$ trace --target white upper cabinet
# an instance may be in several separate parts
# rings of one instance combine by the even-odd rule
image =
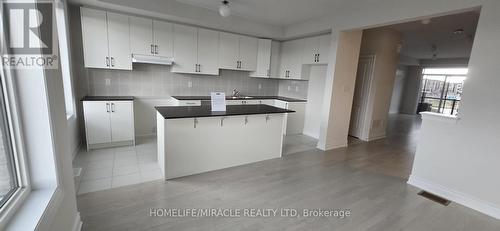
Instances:
[[[256,71],[251,73],[250,75],[251,77],[270,78],[271,74],[271,53],[272,41],[268,39],[259,39],[258,42],[257,58],[257,62]]]
[[[175,61],[172,67],[172,72],[183,73],[198,74],[217,75],[219,74],[218,65],[218,58],[219,33],[215,31],[198,28],[194,27],[174,24],[174,42],[173,53]]]
[[[130,31],[131,53],[134,54],[150,55],[154,54],[153,31],[153,20],[144,18],[130,16],[129,21],[130,19]]]
[[[84,52],[84,61],[85,67],[92,68],[122,69],[127,70],[132,70],[132,65],[130,47],[130,36],[128,16],[104,11],[84,8],[81,8],[81,13],[82,33]]]
[[[173,50],[174,58],[174,63],[171,69],[172,72],[187,73],[197,73],[197,40],[198,42],[197,33],[197,28],[193,27],[175,24],[174,27],[174,46]]]
[[[303,64],[328,64],[329,49],[330,51],[331,34],[326,34],[328,35],[317,36],[304,39],[304,51],[302,56]]]
[[[198,62],[198,74],[219,75],[218,61],[217,57],[218,57],[219,32],[211,30],[204,29],[198,28],[198,54],[197,58]]]
[[[280,73],[279,78],[294,79],[301,79],[302,63],[302,59],[304,44],[303,38],[298,40],[294,40],[283,42],[281,45]]]
[[[328,35],[319,36],[319,46],[318,59],[318,63],[323,64],[328,64],[329,60],[330,49],[331,45],[331,34],[326,34]]]
[[[237,70],[239,66],[239,35],[223,32],[218,33],[220,37],[219,44],[219,67],[222,69],[232,69]]]
[[[156,55],[168,57],[173,57],[173,24],[171,23],[148,19],[136,17],[130,17],[130,27],[131,49],[131,54],[152,55]]]
[[[113,69],[132,70],[132,64],[130,48],[129,31],[129,22],[128,16],[114,13],[107,12],[108,28],[108,40],[110,63],[110,68]]]
[[[281,47],[281,43],[277,41],[272,41],[271,46],[271,58],[270,77],[273,78],[279,78],[280,76],[280,61]]]
[[[220,32],[219,49],[219,68],[224,69],[240,70],[249,71],[255,71],[257,66],[257,61],[258,39],[252,37],[233,34],[224,32]]]
[[[172,57],[173,55],[173,24],[171,23],[153,20],[153,31],[154,51],[155,55],[163,56],[168,57]]]
[[[258,39],[253,37],[245,36],[240,36],[239,43],[239,50],[240,70],[251,71],[256,71],[257,61],[258,43]]]
[[[81,8],[82,37],[83,40],[84,62],[85,67],[92,68],[108,68],[109,61],[108,50],[107,18],[105,11],[96,10],[84,8]]]

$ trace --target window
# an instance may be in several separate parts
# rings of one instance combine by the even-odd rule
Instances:
[[[62,74],[64,93],[67,119],[75,115],[74,94],[73,92],[71,76],[71,68],[69,62],[70,58],[68,36],[69,36],[67,24],[68,20],[65,11],[65,7],[66,7],[63,3],[58,1],[55,8],[55,17],[57,25],[59,45],[63,49],[59,49],[60,62]]]
[[[469,68],[424,68],[422,75],[423,76],[421,97],[419,107],[419,111],[428,111],[445,114],[453,115],[457,115],[459,110],[463,86]]]
[[[9,124],[7,118],[6,101],[3,92],[3,84],[0,83],[0,123],[0,209],[14,192],[19,189],[19,184],[17,176],[17,171],[15,159],[12,142],[10,136],[10,131]]]

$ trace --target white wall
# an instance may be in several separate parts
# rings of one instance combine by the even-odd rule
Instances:
[[[362,55],[375,55],[373,71],[369,89],[371,97],[367,99],[367,105],[365,118],[368,118],[369,124],[369,128],[368,137],[362,137],[365,139],[370,140],[385,137],[388,116],[393,88],[394,80],[396,73],[399,56],[397,49],[400,39],[400,33],[394,30],[388,29],[372,29],[363,31],[363,36],[360,51]]]
[[[417,107],[420,100],[421,92],[422,74],[422,68],[418,66],[409,66],[407,70],[407,76],[405,82],[402,98],[400,103],[399,112],[403,114],[408,114],[412,115],[416,114]]]
[[[325,87],[327,66],[325,65],[320,65],[316,66],[312,66],[310,72],[310,77],[308,82],[307,99],[308,100],[306,106],[304,126],[303,133],[304,134],[317,139],[319,138],[321,121],[320,119],[321,117],[320,112],[323,105],[324,91]]]
[[[396,71],[396,77],[395,75],[394,85],[391,98],[391,102],[389,112],[391,114],[399,113],[400,111],[400,105],[403,97],[403,93],[407,75],[407,66],[399,65]]]
[[[500,47],[497,43],[500,39],[500,28],[497,24],[500,20],[500,2],[495,0],[455,0],[452,5],[448,0],[423,0],[419,1],[407,0],[381,0],[377,1],[352,1],[349,7],[332,16],[331,27],[335,29],[333,33],[338,35],[340,30],[377,26],[413,20],[453,12],[457,12],[476,7],[482,7],[481,14],[469,64],[469,76],[466,82],[460,115],[460,119],[456,124],[439,126],[440,122],[428,123],[424,122],[423,128],[415,157],[411,179],[418,179],[428,185],[433,185],[438,187],[427,187],[431,193],[442,194],[443,190],[453,195],[456,201],[496,217],[500,219],[500,198],[498,194],[500,190],[500,184],[495,184],[491,177],[500,175],[498,147],[500,124],[498,120],[499,109],[495,107],[487,107],[483,105],[496,105],[500,98],[500,93],[496,89],[500,84],[498,59],[500,61]],[[321,142],[334,144],[346,138],[339,135],[337,130],[329,127],[329,122],[336,118],[332,115],[344,117],[351,112],[335,105],[335,100],[324,100],[328,102],[323,117]],[[335,72],[340,66],[335,64],[336,57],[341,53],[332,48],[332,60],[328,72],[327,79],[344,78]],[[325,94],[331,97],[336,95],[335,91],[342,91],[342,88],[327,86]],[[434,128],[428,133],[439,138],[439,142],[431,138],[425,138],[426,128]],[[333,36],[332,46],[335,47],[340,43],[339,36]],[[423,184],[414,183],[416,185],[423,188]],[[330,83],[335,84],[335,81],[326,81]],[[327,131],[323,136],[323,129]]]

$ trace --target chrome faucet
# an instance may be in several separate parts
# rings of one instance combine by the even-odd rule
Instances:
[[[236,90],[238,89],[233,89],[232,96],[233,97],[238,97],[240,93],[240,92]]]

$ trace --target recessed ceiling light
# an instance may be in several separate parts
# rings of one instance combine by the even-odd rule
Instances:
[[[227,0],[223,0],[225,1],[222,1],[222,5],[219,8],[219,13],[222,17],[226,17],[230,16],[231,12],[231,10],[229,6],[229,2]]]

